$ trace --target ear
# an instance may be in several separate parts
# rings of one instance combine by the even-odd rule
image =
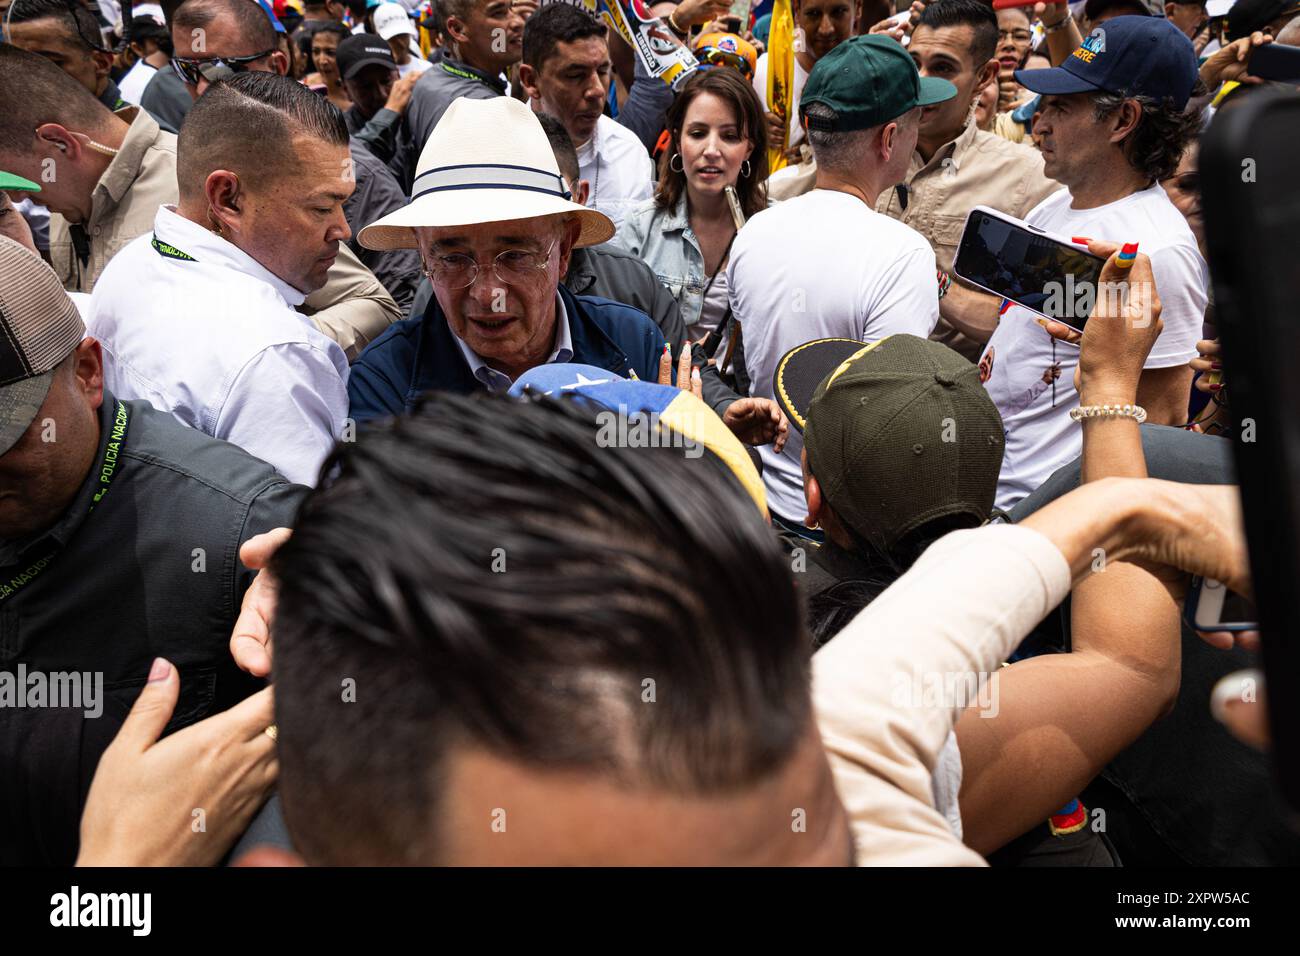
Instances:
[[[444,30],[445,38],[449,38],[453,41],[460,43],[466,42],[469,39],[464,21],[458,17],[452,16],[448,16],[444,22]]]
[[[82,340],[75,351],[75,362],[74,371],[79,388],[86,397],[92,408],[98,409],[102,403],[103,391],[103,364],[101,347],[97,340],[88,336]]]
[[[540,90],[538,84],[538,71],[528,63],[521,62],[518,69],[519,80],[530,100],[540,101]]]
[[[804,492],[808,508],[806,523],[807,527],[813,527],[821,523],[825,515],[825,500],[818,481],[815,476],[808,474],[804,483]]]
[[[1118,144],[1134,131],[1141,119],[1142,113],[1142,107],[1134,100],[1129,99],[1124,101],[1120,107],[1108,120],[1111,125],[1110,142]]]
[[[81,157],[83,150],[80,140],[71,133],[64,127],[55,123],[45,123],[34,129],[37,139],[49,145],[50,152],[56,151],[63,154],[64,158],[72,162],[77,162]]]
[[[879,151],[883,161],[888,162],[894,152],[896,147],[899,125],[896,121],[887,123],[881,130],[879,136]]]
[[[96,77],[105,77],[109,75],[114,64],[114,54],[106,51],[96,50],[91,53],[92,64],[93,63]]]
[[[1000,66],[998,59],[990,59],[978,72],[975,85],[974,98],[978,99],[981,93],[992,83],[997,82]]]
[[[233,232],[237,232],[241,223],[245,198],[239,178],[234,172],[219,169],[209,174],[205,181],[204,192],[209,208],[209,213],[225,229],[229,228]]]
[[[288,76],[290,65],[287,54],[283,51],[278,49],[268,56],[268,62],[271,67],[271,71],[281,76]]]
[[[576,214],[566,222],[561,238],[560,244],[559,275],[562,281],[567,274],[573,248],[581,232],[581,224]]]
[[[590,195],[590,182],[584,179],[578,179],[573,186],[573,192],[572,201],[578,204],[586,206]]]
[[[1171,18],[1176,9],[1177,4],[1170,2],[1166,2],[1163,8],[1166,19]]]

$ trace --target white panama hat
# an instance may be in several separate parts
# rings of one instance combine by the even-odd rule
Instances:
[[[451,103],[421,151],[409,204],[363,228],[357,238],[363,247],[377,251],[418,247],[413,227],[448,227],[565,215],[577,216],[582,230],[574,246],[589,246],[609,240],[616,230],[608,216],[570,201],[545,131],[528,106],[505,95],[487,99],[458,98]]]

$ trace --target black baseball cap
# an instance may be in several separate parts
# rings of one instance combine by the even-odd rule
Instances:
[[[958,518],[973,528],[988,519],[992,512],[1005,441],[1002,417],[980,381],[978,368],[945,345],[901,333],[869,345],[846,339],[819,339],[792,349],[779,361],[774,379],[774,394],[790,422],[802,432],[808,465],[837,516],[855,536],[886,552],[910,533],[937,519]]]
[[[829,132],[869,129],[890,121],[918,106],[933,105],[953,98],[957,92],[954,84],[939,78],[921,77],[912,59],[897,41],[882,35],[860,35],[845,40],[816,62],[800,95],[800,118],[808,129]],[[835,120],[806,115],[806,107],[814,103],[822,104],[836,112]]]
[[[365,67],[374,65],[383,66],[390,70],[397,70],[397,65],[386,42],[376,35],[368,34],[355,34],[346,38],[339,43],[336,54],[337,65],[342,79],[352,79]]]
[[[1082,43],[1058,68],[1015,71],[1014,78],[1023,86],[1037,94],[1058,95],[1102,91],[1125,96],[1144,95],[1161,102],[1169,99],[1179,111],[1185,107],[1198,78],[1198,59],[1191,42],[1186,35],[1166,19],[1147,16],[1121,16],[1106,21],[1092,30]]]
[[[1261,31],[1273,21],[1290,11],[1297,10],[1297,0],[1237,0],[1228,12],[1226,18],[1227,25],[1226,38],[1231,41],[1243,38],[1257,31]]]
[[[1084,18],[1090,22],[1095,21],[1100,15],[1109,10],[1117,8],[1125,9],[1133,12],[1126,15],[1147,16],[1158,16],[1163,17],[1163,6],[1152,0],[1087,0],[1084,9]]]

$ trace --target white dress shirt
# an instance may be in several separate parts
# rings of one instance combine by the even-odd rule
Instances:
[[[452,331],[452,335],[476,379],[486,386],[491,392],[506,392],[513,384],[513,380],[507,375],[487,365],[486,361]],[[554,342],[555,347],[546,364],[571,362],[574,355],[566,308],[562,299],[557,291],[556,296],[556,329]]]
[[[348,366],[344,351],[295,310],[305,296],[231,243],[163,206],[157,212],[154,231],[131,242],[109,264],[94,289],[88,331],[105,350],[105,384],[119,399],[145,399],[189,426],[233,443],[268,462],[292,482],[314,485],[322,462],[342,432],[348,412],[346,385]]]
[[[590,183],[590,193],[587,205],[609,216],[618,228],[627,213],[641,202],[652,197],[654,188],[654,167],[645,147],[634,133],[607,116],[601,115],[591,138],[577,150],[580,177]]]

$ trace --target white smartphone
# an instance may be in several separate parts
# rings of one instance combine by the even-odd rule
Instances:
[[[1073,243],[989,207],[975,206],[969,213],[954,261],[953,272],[967,282],[1037,313],[1081,331],[1094,305],[1104,260]]]
[[[1194,577],[1185,604],[1185,618],[1194,629],[1202,631],[1222,631],[1233,632],[1259,629],[1257,610],[1250,600],[1230,590],[1221,582],[1208,578]]]

